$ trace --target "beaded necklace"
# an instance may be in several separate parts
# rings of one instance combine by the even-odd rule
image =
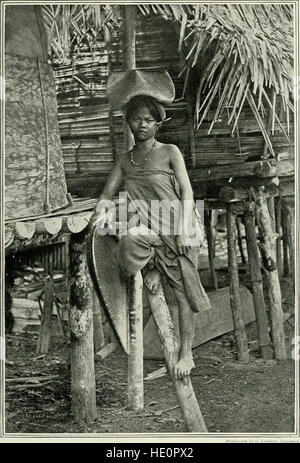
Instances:
[[[134,146],[130,152],[130,160],[132,164],[136,166],[140,166],[144,164],[148,158],[149,156],[152,152],[156,144],[156,140],[154,140],[154,142],[151,148],[144,159],[141,163],[136,163],[133,158]]]

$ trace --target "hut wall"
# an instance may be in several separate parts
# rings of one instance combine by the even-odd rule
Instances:
[[[67,190],[62,157],[60,136],[58,127],[56,93],[52,68],[48,63],[46,36],[43,27],[40,6],[22,5],[14,6],[10,5],[5,8],[6,29],[5,70],[6,89],[5,118],[5,157],[6,219],[26,217],[42,214],[46,211],[53,211],[67,204],[66,196]]]
[[[59,122],[68,187],[71,192],[79,195],[98,196],[110,170],[116,153],[124,151],[122,118],[120,113],[115,113],[109,119],[109,111],[105,93],[105,86],[109,68],[113,70],[122,69],[122,52],[120,41],[116,39],[110,54],[110,63],[104,47],[93,54],[83,50],[81,54],[77,54],[75,62],[65,65],[58,64],[55,68],[55,77],[57,85],[59,116]],[[227,114],[222,113],[209,134],[209,130],[214,114],[213,107],[198,130],[194,130],[191,104],[194,96],[188,92],[182,99],[183,79],[178,77],[180,66],[180,57],[178,53],[178,35],[174,25],[157,16],[146,17],[138,15],[136,39],[136,63],[138,68],[167,69],[173,79],[176,90],[176,100],[167,110],[167,117],[172,118],[162,125],[157,133],[159,141],[176,144],[182,151],[188,169],[231,164],[242,164],[248,161],[259,160],[264,152],[265,143],[257,122],[250,108],[246,105],[241,113],[236,132],[232,133],[232,126],[227,126]],[[274,126],[274,134],[270,136],[276,154],[283,153],[293,156],[293,144],[286,140],[277,122]],[[265,126],[269,125],[269,108],[265,107]],[[290,120],[290,135],[292,140],[293,124]],[[282,125],[287,129],[287,120],[281,119]],[[279,97],[276,109],[279,111]]]
[[[69,191],[73,194],[83,196],[96,195],[100,190],[100,184],[104,182],[113,164],[113,151],[109,123],[108,105],[105,92],[107,75],[107,54],[103,51],[97,51],[94,55],[87,53],[83,50],[77,57],[76,61],[54,66],[54,72],[56,83],[60,133],[61,137],[65,172]],[[123,140],[120,132],[121,145]]]

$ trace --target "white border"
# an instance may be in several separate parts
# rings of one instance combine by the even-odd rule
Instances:
[[[1,400],[0,431],[0,442],[51,442],[100,442],[116,444],[134,441],[139,444],[145,442],[162,442],[175,443],[188,442],[192,443],[213,442],[244,442],[252,443],[259,442],[300,442],[299,435],[299,358],[295,362],[295,433],[209,433],[205,434],[191,433],[125,433],[81,434],[79,438],[77,434],[55,434],[51,433],[39,434],[28,433],[8,434],[4,433],[5,411],[4,388],[5,363],[1,359],[1,393],[3,400]],[[206,1],[202,2],[194,1],[176,1],[168,2],[151,0],[153,1],[132,2],[120,1],[113,2],[47,1],[1,1],[1,59],[0,77],[4,75],[4,38],[5,34],[4,19],[4,14],[5,5],[16,5],[25,4],[32,5],[55,4],[92,4],[105,3],[113,5],[120,4],[137,4],[141,3],[150,4],[189,4],[193,3],[216,4],[222,4],[226,3],[239,4],[245,3],[250,4],[295,4],[295,77],[300,75],[299,62],[299,4],[300,0],[288,1],[244,1]],[[296,323],[295,336],[299,336],[299,307],[300,285],[299,258],[300,234],[299,225],[299,135],[300,131],[299,118],[299,99],[295,103],[295,196],[295,235],[296,239],[295,274],[295,286],[296,290],[295,299]],[[5,106],[5,97],[1,102],[1,153],[4,153],[1,157],[1,224],[4,224],[4,162],[5,158],[4,143],[5,126],[4,122]],[[0,274],[1,282],[4,282],[4,226],[0,226],[1,254],[1,270]],[[0,334],[4,339],[4,285],[1,283],[1,330]]]

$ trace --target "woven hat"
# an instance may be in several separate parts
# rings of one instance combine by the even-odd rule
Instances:
[[[124,106],[133,98],[137,96],[148,96],[153,98],[162,105],[161,110],[163,115],[162,119],[165,119],[165,112],[163,107],[172,103],[175,97],[175,88],[172,79],[167,71],[151,71],[134,69],[136,70],[120,71],[111,73],[107,82],[107,98],[113,110],[123,110]]]

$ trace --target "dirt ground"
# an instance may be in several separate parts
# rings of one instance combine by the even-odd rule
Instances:
[[[95,359],[95,366],[98,416],[96,421],[89,425],[74,422],[71,412],[69,348],[60,336],[52,335],[50,353],[46,356],[36,356],[37,332],[10,335],[6,336],[6,433],[182,433],[186,430],[170,379],[166,374],[156,379],[144,381],[144,411],[136,412],[127,410],[127,358],[120,348],[102,361]],[[261,360],[257,342],[256,322],[249,324],[246,328],[251,360],[247,365],[236,361],[234,333],[228,333],[212,340],[194,349],[195,368],[190,376],[209,433],[292,433],[294,429],[295,377],[295,363],[292,357],[295,318],[291,315],[285,322],[286,345],[288,357],[287,361]],[[217,256],[225,262],[218,271],[219,287],[228,285],[226,241],[221,233],[217,240]],[[287,314],[293,314],[294,308],[294,295],[290,278],[281,278],[283,310]],[[162,360],[144,360],[144,377],[165,365]],[[240,283],[251,290],[247,267],[240,262]],[[201,276],[204,287],[209,291],[211,283],[209,273],[204,271]],[[26,383],[17,378],[39,377]],[[204,246],[202,253],[204,257],[208,254]],[[53,334],[60,331],[54,326]],[[206,267],[203,260],[201,267]]]
[[[6,368],[6,378],[11,380],[6,382],[6,433],[153,433],[180,433],[186,430],[170,379],[167,375],[144,382],[145,394],[145,409],[139,413],[126,410],[127,379],[126,357],[121,350],[117,350],[104,360],[95,362],[98,419],[90,425],[74,422],[71,413],[69,356],[68,347],[60,336],[53,336],[50,353],[46,356],[38,356],[34,353],[38,335],[32,332],[6,336],[7,363]],[[262,360],[255,344],[257,338],[255,321],[247,326],[248,345],[252,350],[250,364],[241,364],[235,360],[234,335],[230,333],[210,341],[194,350],[195,366],[191,376],[193,387],[209,432],[214,433],[290,433],[294,431],[294,362],[291,357],[293,346],[291,342],[294,330],[294,316],[285,321],[286,342],[289,359],[286,361]],[[292,298],[289,279],[281,281],[285,311],[290,308]],[[145,360],[144,369],[146,375],[164,366],[162,361]],[[43,377],[42,380],[32,380],[32,384],[18,382],[21,377]]]

